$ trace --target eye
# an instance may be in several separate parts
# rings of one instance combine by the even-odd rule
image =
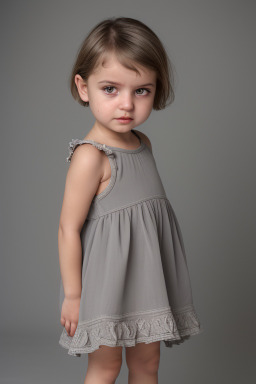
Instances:
[[[103,88],[104,92],[106,89],[116,88],[112,86],[107,86]],[[106,92],[107,94],[111,94],[113,92],[108,93],[110,92]]]
[[[140,88],[136,91],[140,90],[144,90],[148,92],[146,93],[148,93],[152,92],[148,89],[146,88]],[[139,93],[140,95],[142,94],[140,93]]]

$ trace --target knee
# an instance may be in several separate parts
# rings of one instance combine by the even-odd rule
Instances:
[[[104,382],[110,383],[115,381],[120,372],[122,364],[122,352],[120,351],[113,353],[112,348],[103,346],[96,351],[88,355],[88,361],[87,376],[96,377]]]
[[[117,378],[120,372],[122,363],[122,359],[119,358],[113,361],[102,369],[102,375],[106,381],[110,383],[115,381]]]
[[[127,365],[130,372],[135,373],[154,374],[158,372],[160,360],[160,353],[156,351],[153,355],[146,357],[140,356],[138,359],[138,355],[136,358],[130,357],[126,359]]]

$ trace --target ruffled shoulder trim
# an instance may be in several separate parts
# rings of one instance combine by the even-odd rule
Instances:
[[[77,146],[82,144],[87,143],[91,144],[100,150],[102,150],[107,154],[105,155],[109,155],[113,154],[113,151],[108,147],[104,144],[99,143],[92,140],[86,139],[88,140],[73,139],[69,142],[69,146],[68,148],[69,152],[69,156],[66,159],[67,162],[71,162],[71,159],[75,150]]]

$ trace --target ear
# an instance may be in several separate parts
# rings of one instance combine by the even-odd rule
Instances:
[[[86,83],[79,74],[76,74],[74,80],[77,87],[78,92],[80,97],[83,101],[88,102],[89,100],[88,96],[87,85]]]

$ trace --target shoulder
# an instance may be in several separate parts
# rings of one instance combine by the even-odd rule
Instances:
[[[71,146],[69,158],[70,160],[70,166],[73,170],[74,173],[75,169],[78,172],[89,172],[97,176],[101,176],[103,172],[103,168],[104,158],[103,152],[94,146],[88,143],[80,143],[80,141],[72,145]]]
[[[152,152],[152,147],[151,142],[147,135],[140,131],[134,129],[135,133],[136,132],[149,148]]]

